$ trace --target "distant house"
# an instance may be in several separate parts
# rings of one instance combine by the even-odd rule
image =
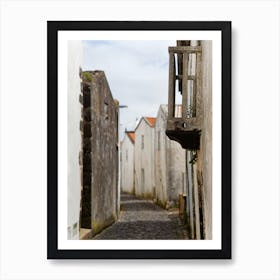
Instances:
[[[121,155],[120,159],[121,169],[121,181],[120,185],[121,189],[121,192],[124,192],[133,194],[135,193],[134,176],[135,171],[134,164],[134,153],[135,135],[134,131],[125,131],[124,139],[121,143]]]
[[[156,118],[148,117],[142,117],[135,129],[135,195],[150,198],[154,198],[155,196],[154,167],[154,129]]]
[[[160,105],[155,124],[155,187],[155,191],[157,203],[164,207],[170,207],[178,205],[179,193],[185,193],[186,183],[186,155],[185,151],[180,144],[175,141],[169,139],[165,134],[168,114],[168,105]],[[176,116],[181,114],[181,106],[176,104],[175,112]]]

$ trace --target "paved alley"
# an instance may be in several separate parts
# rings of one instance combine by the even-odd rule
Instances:
[[[121,194],[121,211],[119,220],[114,224],[101,232],[92,239],[130,239],[134,240],[139,239],[187,239],[187,236],[185,226],[181,225],[178,215],[178,211],[168,211],[163,209],[151,201],[138,198],[134,196],[126,194]]]

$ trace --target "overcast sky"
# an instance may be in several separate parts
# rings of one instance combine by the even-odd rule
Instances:
[[[102,70],[104,71],[114,98],[119,100],[120,105],[127,105],[129,108],[120,109],[120,135],[122,140],[124,129],[134,130],[136,123],[136,119],[140,119],[143,116],[147,116],[156,117],[157,112],[160,104],[167,104],[168,96],[168,46],[176,46],[176,41],[83,41],[83,70]]]

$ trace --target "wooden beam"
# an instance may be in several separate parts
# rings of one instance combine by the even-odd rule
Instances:
[[[168,105],[168,118],[170,118],[174,117],[175,109],[175,58],[173,53],[170,53],[169,56],[169,86]]]
[[[196,71],[197,77],[195,85],[195,91],[196,97],[195,95],[196,103],[196,116],[202,116],[203,112],[202,105],[202,94],[201,90],[202,86],[202,79],[201,81],[202,73],[202,55],[201,53],[197,53],[196,58]]]
[[[180,54],[176,54],[177,56],[178,74],[176,77],[177,80],[178,78],[178,90],[181,94],[182,92],[182,79],[183,75],[182,74],[183,70],[182,72],[183,66],[183,54],[181,53]],[[179,78],[180,76],[181,78],[181,79]]]
[[[192,41],[188,40],[177,40],[177,46],[190,46],[190,42]]]
[[[188,75],[188,80],[195,80],[196,78],[196,76],[194,75]],[[183,79],[183,75],[176,75],[176,79],[181,80]]]
[[[168,49],[169,53],[193,53],[200,52],[202,51],[202,47],[200,46],[180,46],[178,47],[169,47]]]
[[[188,72],[188,55],[190,54],[185,53],[183,56],[183,72],[182,89],[182,117],[185,118],[186,118],[187,108],[187,100],[188,92],[187,88]]]
[[[197,109],[197,90],[196,81],[193,81],[192,87],[194,88],[192,89],[193,95],[193,109],[192,113],[193,117],[196,117]]]

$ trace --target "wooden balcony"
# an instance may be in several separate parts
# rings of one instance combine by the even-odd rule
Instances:
[[[201,46],[181,46],[177,47],[169,47],[169,87],[168,110],[168,116],[166,134],[169,138],[178,142],[179,142],[184,149],[196,150],[199,149],[200,141],[202,111],[201,88]],[[181,114],[175,113],[176,101],[176,80],[177,82],[177,96],[179,92],[182,96],[181,107]]]

